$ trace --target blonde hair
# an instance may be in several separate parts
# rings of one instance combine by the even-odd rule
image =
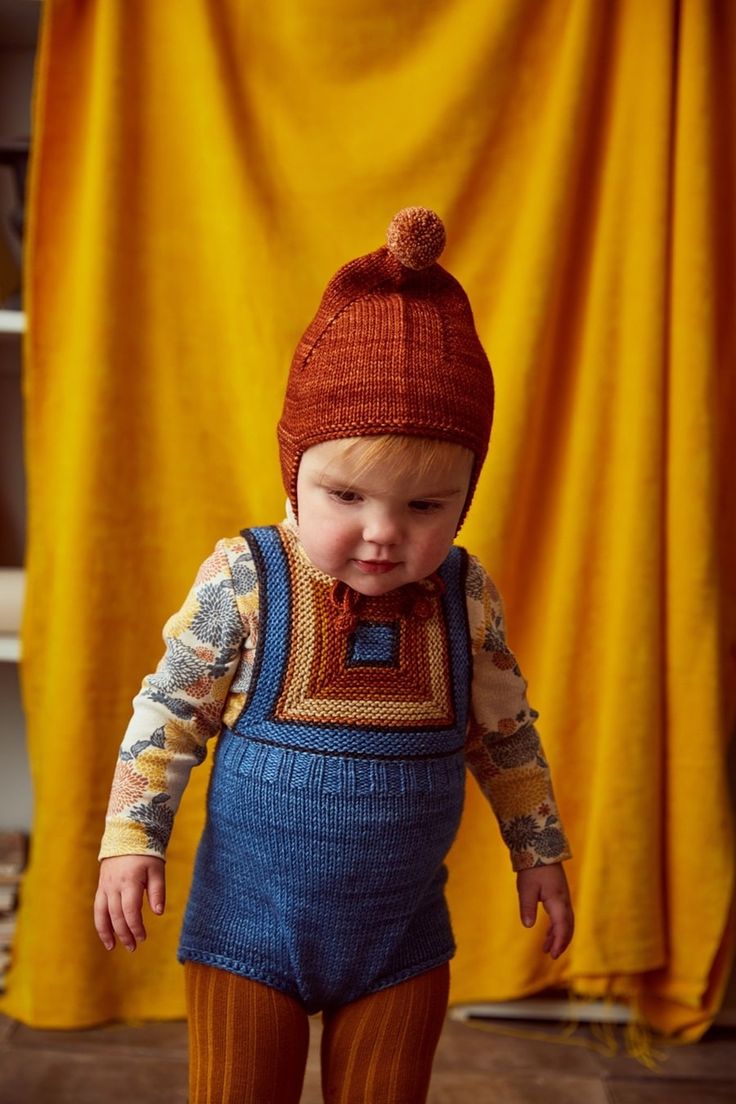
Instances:
[[[349,463],[355,471],[367,476],[378,468],[396,474],[411,472],[421,477],[430,471],[436,471],[445,466],[449,469],[457,459],[463,456],[475,459],[472,451],[463,445],[433,438],[386,434],[385,435],[347,438],[340,442],[343,446],[339,454],[341,459]]]

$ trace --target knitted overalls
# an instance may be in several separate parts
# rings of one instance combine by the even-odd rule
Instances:
[[[207,822],[199,848],[178,956],[253,978],[299,998],[310,1013],[346,1003],[440,964],[454,955],[454,943],[444,896],[445,858],[458,829],[464,794],[464,744],[469,710],[470,652],[465,593],[466,552],[453,547],[438,573],[440,584],[414,584],[378,598],[362,597],[314,569],[288,528],[280,526],[244,531],[256,564],[259,588],[259,633],[249,698],[237,722],[220,735],[209,789]]]

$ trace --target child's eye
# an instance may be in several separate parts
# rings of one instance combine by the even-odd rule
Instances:
[[[414,500],[409,503],[411,509],[417,512],[424,513],[428,513],[436,511],[442,508],[442,504],[436,501],[422,500]]]
[[[340,502],[347,503],[353,503],[359,501],[360,496],[356,492],[348,490],[339,490],[329,490],[328,493],[330,497],[335,499]]]

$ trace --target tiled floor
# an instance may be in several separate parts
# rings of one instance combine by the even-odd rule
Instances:
[[[581,1028],[565,1043],[559,1026],[499,1021],[473,1026],[448,1019],[436,1058],[429,1104],[580,1104],[718,1104],[736,1101],[736,1029],[715,1029],[697,1046],[668,1048],[657,1072],[652,1072],[621,1051],[615,1057],[596,1052],[597,1044],[587,1029]],[[112,1026],[86,1031],[37,1031],[0,1017],[0,1104],[102,1104],[113,1099],[120,1104],[183,1104],[186,1100],[186,1035],[182,1023],[150,1024],[142,1027]],[[312,1042],[302,1104],[319,1104],[319,1018],[312,1019]]]

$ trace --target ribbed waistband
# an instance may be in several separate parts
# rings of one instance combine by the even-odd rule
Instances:
[[[440,791],[451,792],[464,783],[465,762],[464,747],[445,754],[428,757],[370,757],[293,748],[265,742],[225,728],[220,735],[217,754],[220,767],[282,787],[314,789],[324,793],[346,793],[357,795],[428,793]]]

